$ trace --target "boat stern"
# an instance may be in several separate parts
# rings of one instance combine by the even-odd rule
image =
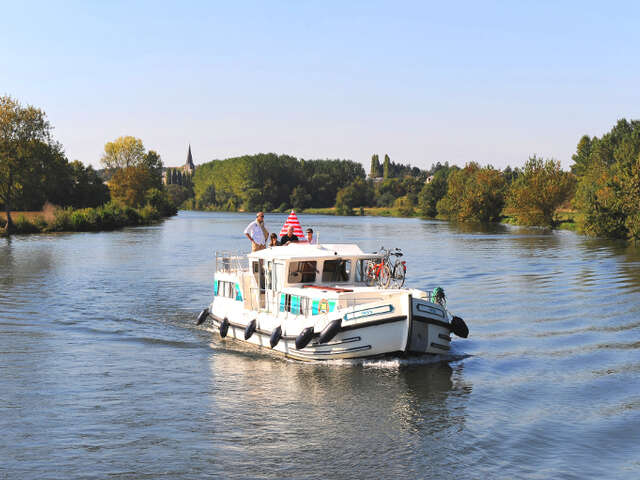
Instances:
[[[446,310],[442,305],[432,302],[425,298],[417,298],[413,295],[409,293],[407,305],[407,335],[405,348],[405,352],[421,354],[427,353],[432,354],[441,354],[446,353],[450,350],[451,334],[451,327]]]

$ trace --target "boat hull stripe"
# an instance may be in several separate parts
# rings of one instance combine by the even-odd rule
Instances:
[[[439,320],[421,316],[417,315],[413,315],[412,320],[417,321],[424,323],[436,325],[450,330],[450,323]]]
[[[405,321],[407,317],[403,315],[404,316],[396,316],[368,322],[364,322],[356,324],[343,326],[338,333],[363,328],[398,322]],[[230,326],[236,328],[243,329],[247,326],[241,324],[229,321]],[[272,333],[259,328],[254,332],[263,335],[268,336]],[[295,340],[297,336],[287,336],[283,335],[281,340]],[[223,319],[213,314],[210,314],[213,319],[218,323],[222,322]],[[319,332],[314,334],[314,338],[319,337]],[[437,320],[433,320],[433,322],[438,322]],[[426,321],[431,319],[425,319]]]

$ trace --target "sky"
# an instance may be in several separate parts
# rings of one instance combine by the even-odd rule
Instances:
[[[189,143],[196,164],[240,155],[273,152],[307,159],[336,158],[360,161],[368,172],[372,153],[389,154],[391,161],[426,168],[439,161],[462,166],[471,161],[500,168],[520,166],[532,155],[559,160],[566,170],[581,136],[602,136],[621,118],[640,119],[640,2],[533,2],[275,1],[107,1],[69,1],[21,2],[0,0],[0,93],[45,111],[68,157],[98,168],[105,143],[125,134],[141,138],[146,148],[158,151],[167,167],[184,164]]]

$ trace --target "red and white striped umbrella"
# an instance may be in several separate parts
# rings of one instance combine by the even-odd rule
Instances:
[[[282,228],[279,236],[287,235],[289,226],[293,226],[293,233],[302,241],[306,241],[303,231],[294,210],[292,210]]]

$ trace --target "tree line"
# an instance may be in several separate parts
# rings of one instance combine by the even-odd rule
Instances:
[[[510,219],[517,224],[550,227],[556,227],[560,223],[559,210],[564,209],[573,213],[579,229],[588,234],[637,240],[640,235],[640,122],[622,119],[602,138],[585,136],[579,141],[570,171],[563,171],[559,161],[531,156],[522,167],[498,169],[471,162],[462,167],[437,162],[427,170],[393,162],[387,153],[381,163],[378,153],[372,156],[369,176],[359,163],[346,160],[300,160],[287,155],[263,154],[216,160],[197,167],[193,177],[194,198],[186,202],[186,207],[195,209],[285,211],[291,208],[298,209],[335,207],[336,214],[353,215],[363,208],[378,207],[390,208],[398,215],[448,219],[461,222],[494,222]]]
[[[348,160],[299,160],[291,156],[268,153],[213,161],[197,166],[192,179],[195,196],[189,207],[200,209],[211,209],[233,211],[239,210],[254,211],[260,210],[271,211],[284,211],[292,207],[299,210],[311,207],[333,207],[339,190],[359,178],[365,178],[364,169],[360,163]]]
[[[162,183],[162,160],[156,151],[146,150],[141,140],[131,136],[121,137],[112,142],[107,142],[101,160],[109,179],[108,184],[98,171],[77,161],[70,161],[65,157],[63,146],[52,137],[53,128],[42,110],[30,105],[23,105],[9,96],[0,96],[0,207],[5,213],[5,219],[0,219],[0,227],[5,223],[5,232],[12,233],[17,230],[11,215],[11,211],[40,211],[47,202],[67,212],[65,218],[76,218],[75,228],[95,229],[102,225],[113,227],[121,220],[122,225],[138,224],[153,219],[173,214],[177,211]],[[20,223],[25,231],[57,230],[67,224],[61,221],[56,225],[39,217],[37,225],[28,223],[23,217]],[[71,215],[74,210],[86,210],[83,214]],[[132,213],[128,209],[148,209]],[[104,222],[97,213],[104,212]]]
[[[0,206],[6,213],[6,231],[12,231],[11,210],[40,210],[46,201],[63,208],[74,229],[115,225],[126,216],[128,225],[174,214],[177,207],[235,211],[279,211],[332,207],[338,214],[351,215],[365,207],[389,208],[400,215],[478,222],[502,221],[508,216],[520,224],[557,227],[559,207],[573,209],[579,226],[586,234],[637,241],[640,237],[640,121],[621,119],[611,130],[600,137],[583,136],[578,142],[570,172],[562,171],[559,161],[531,156],[521,168],[497,169],[471,162],[462,167],[439,163],[426,170],[394,162],[387,153],[381,163],[377,154],[372,155],[369,176],[360,163],[349,160],[333,159],[307,160],[273,153],[253,155],[211,161],[197,167],[192,177],[180,177],[177,170],[167,170],[167,186],[162,181],[163,165],[160,155],[155,150],[147,150],[140,139],[128,135],[106,143],[101,162],[104,167],[102,173],[77,161],[68,161],[62,147],[52,136],[52,128],[43,111],[33,106],[24,106],[8,95],[0,98]],[[71,215],[74,209],[96,209],[103,206],[108,208]],[[148,209],[143,213],[130,213],[132,209]],[[60,220],[57,229],[70,223]]]

